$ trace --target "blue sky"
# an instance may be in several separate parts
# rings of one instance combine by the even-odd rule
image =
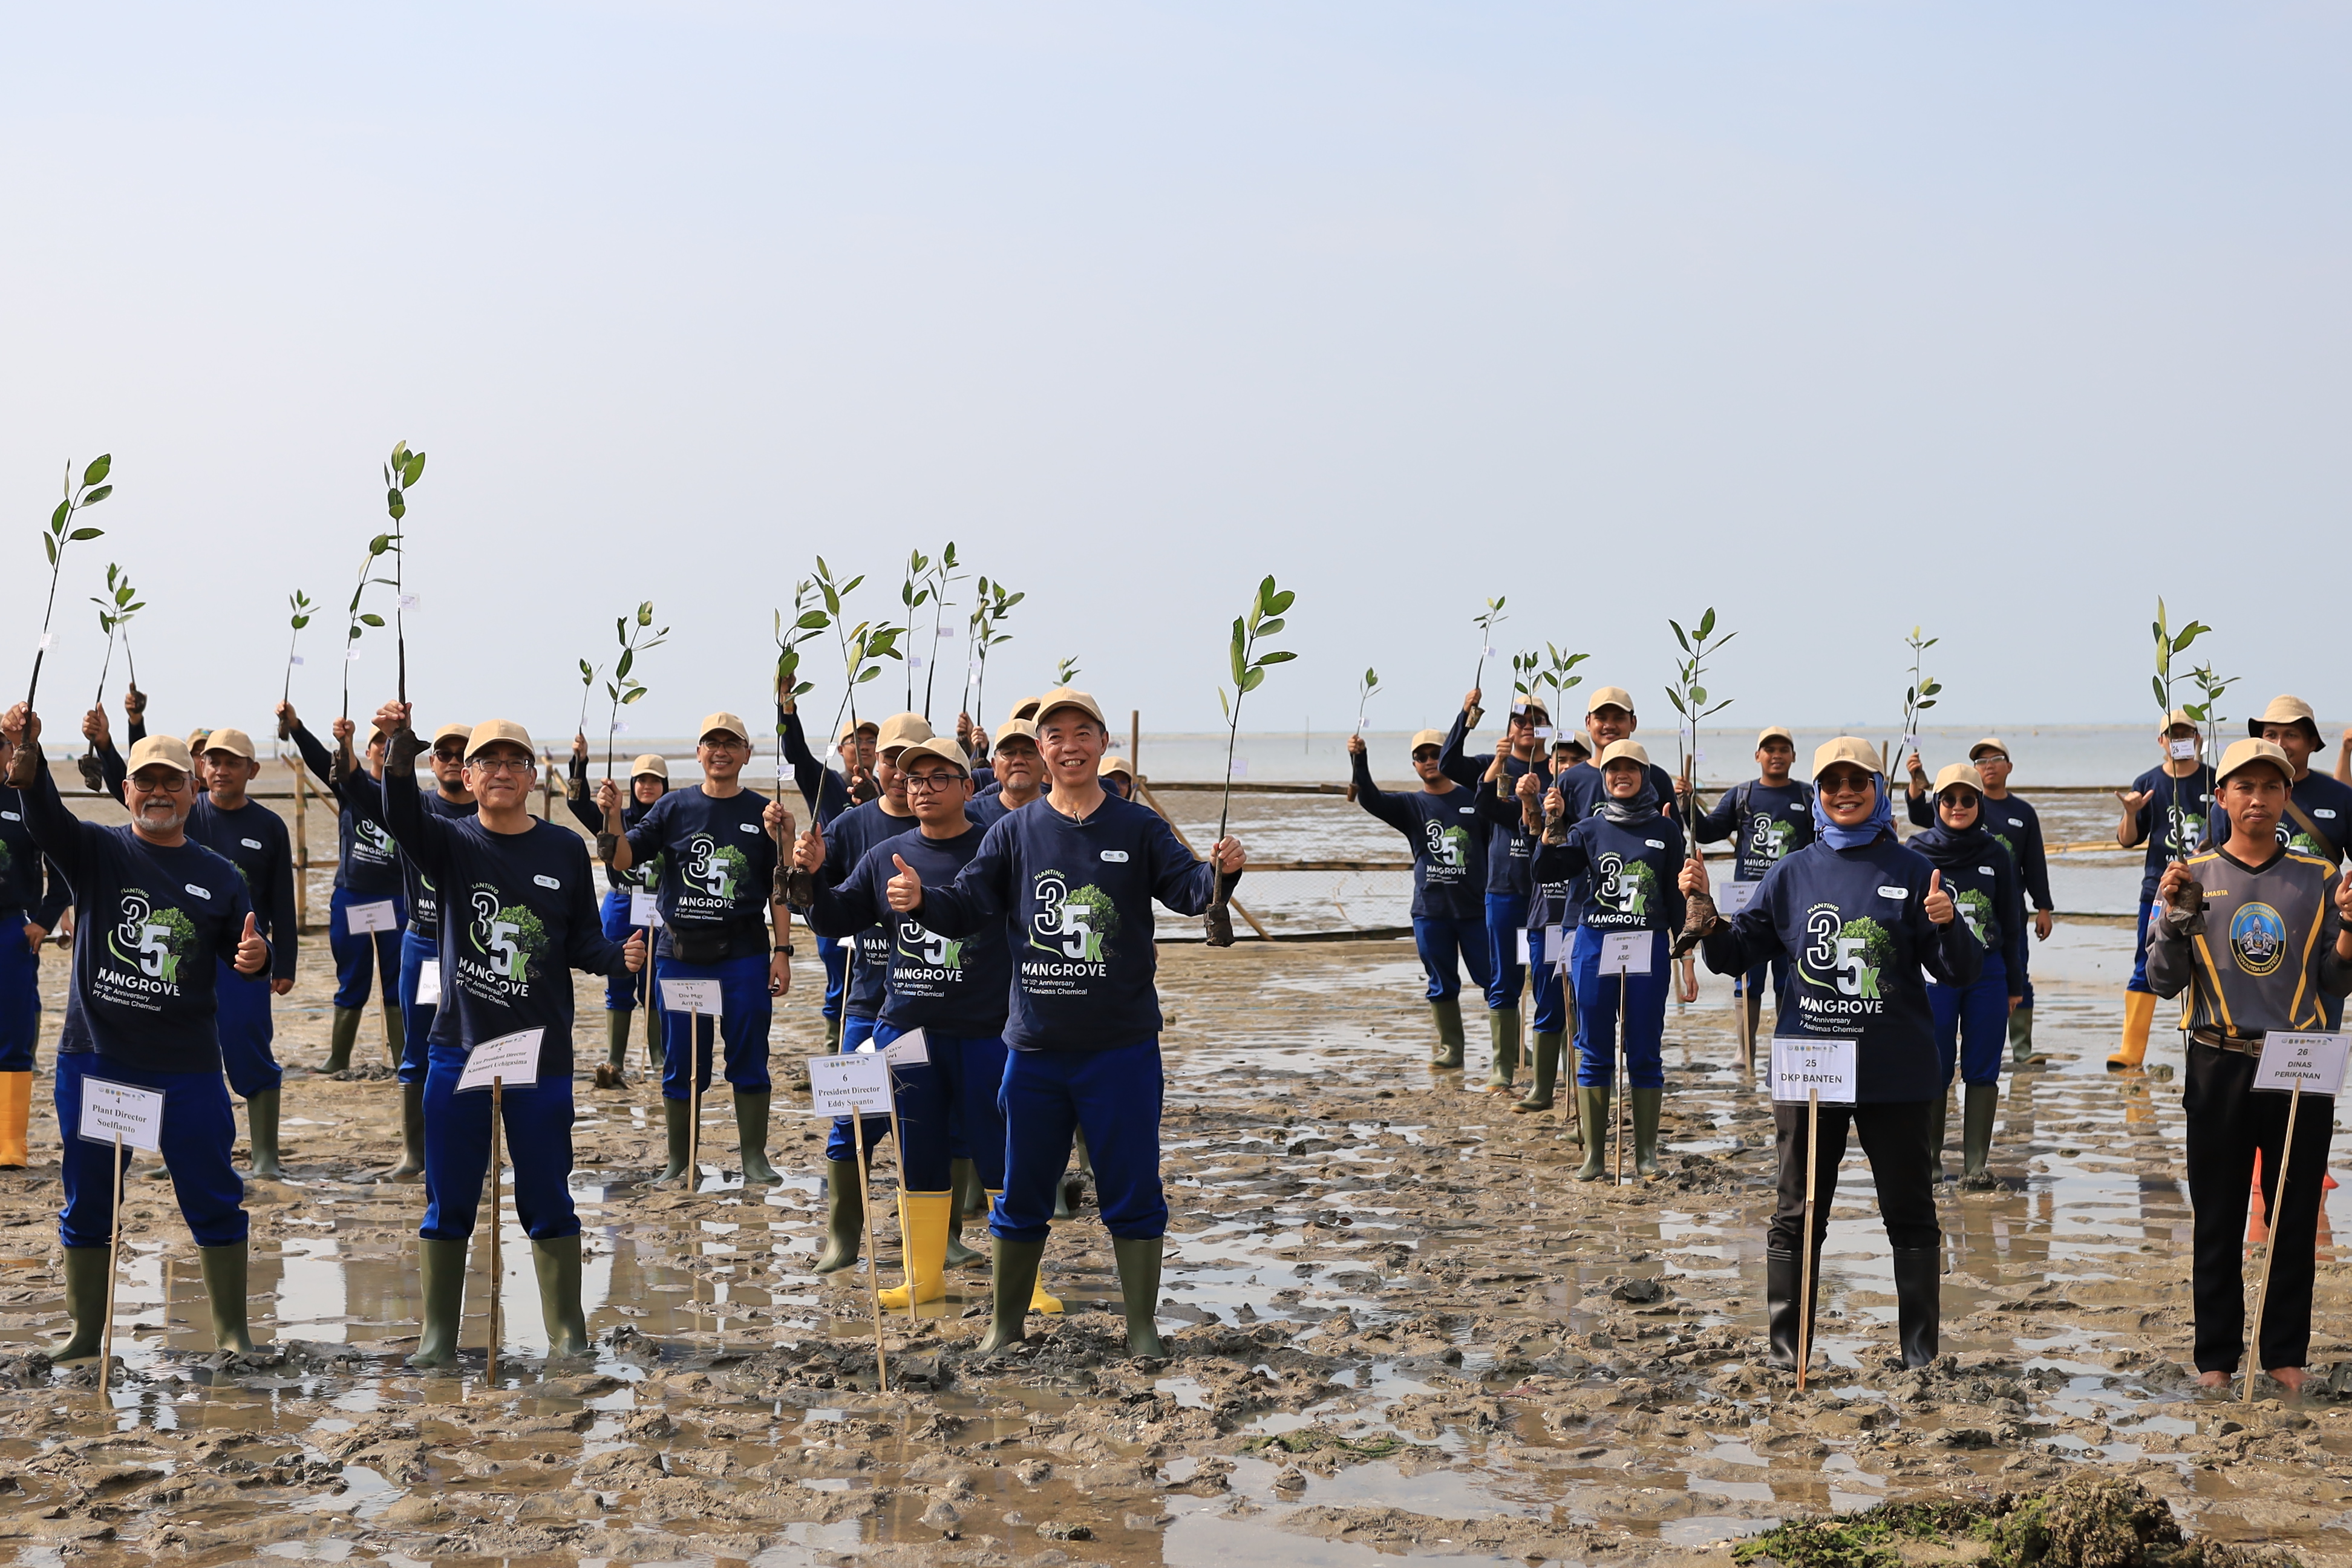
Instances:
[[[67,574],[49,709],[84,702],[101,652],[84,598],[121,559],[152,602],[134,632],[162,723],[262,722],[280,673],[289,591],[341,604],[381,510],[375,464],[397,437],[432,454],[412,512],[413,686],[429,718],[505,712],[549,731],[572,722],[579,656],[604,658],[614,614],[649,596],[674,635],[648,661],[640,733],[760,702],[771,612],[822,552],[884,613],[908,551],[953,539],[972,566],[1028,591],[990,687],[992,710],[1075,653],[1086,684],[1164,729],[1213,725],[1224,625],[1267,571],[1298,590],[1292,663],[1251,698],[1250,728],[1350,719],[1355,676],[1380,668],[1393,725],[1442,715],[1467,681],[1480,601],[1509,595],[1502,642],[1590,648],[1594,677],[1654,693],[1671,674],[1664,619],[1714,604],[1738,631],[1715,689],[1796,722],[1893,721],[1914,623],[1940,635],[1946,715],[2002,722],[2140,718],[2154,595],[2221,627],[2211,652],[2252,690],[2302,689],[2332,724],[2352,721],[2352,693],[2322,617],[2347,500],[2347,15],[2339,6],[2148,5],[528,5],[7,7],[0,145],[0,606],[28,658],[46,575],[35,540],[64,459],[111,448],[120,489]],[[310,635],[296,695],[314,715],[333,707],[335,627]],[[390,681],[390,647],[372,633],[355,673],[372,700]]]

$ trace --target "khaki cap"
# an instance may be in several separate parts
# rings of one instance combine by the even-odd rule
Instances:
[[[466,754],[467,761],[470,761],[487,747],[496,743],[509,743],[520,747],[528,756],[537,754],[528,731],[522,725],[509,721],[495,719],[477,724],[469,733]]]
[[[1007,721],[997,729],[993,737],[993,743],[1001,748],[1009,738],[1024,738],[1034,745],[1038,738],[1036,726],[1030,720],[1015,718]]]
[[[2168,738],[2170,730],[2176,727],[2186,727],[2195,730],[2197,725],[2184,709],[2176,708],[2172,710],[2167,721],[2158,730],[2158,739]],[[2258,722],[2254,726],[2257,731],[2260,727]]]
[[[1583,736],[1564,728],[1556,731],[1551,741],[1551,750],[1556,751],[1571,750],[1590,755],[1591,747]]]
[[[2318,738],[2318,729],[2314,710],[2300,699],[2292,695],[2283,694],[2273,698],[2261,716],[2248,720],[2249,735],[2258,739],[2263,727],[2299,724],[2306,726],[2315,742]]]
[[[630,775],[632,779],[648,774],[667,780],[669,775],[666,759],[657,754],[648,753],[637,756],[631,763]]]
[[[236,728],[225,727],[210,731],[205,736],[204,747],[205,751],[223,750],[247,761],[256,760],[256,752],[253,742],[247,733]]]
[[[1880,753],[1868,742],[1855,736],[1840,736],[1828,741],[1817,748],[1812,760],[1811,775],[1816,779],[1831,766],[1842,763],[1854,765],[1874,775],[1882,774]]]
[[[1948,788],[1956,785],[1963,785],[1981,795],[1984,790],[1981,774],[1971,763],[1953,763],[1945,767],[1937,774],[1931,793],[1939,795]]]
[[[470,740],[472,726],[454,722],[442,725],[434,732],[433,744],[437,748],[442,742],[454,738],[463,741]]]
[[[1638,742],[1629,739],[1623,739],[1612,742],[1603,749],[1597,764],[1604,768],[1611,763],[1619,761],[1631,761],[1647,769],[1651,761],[1645,748]]]
[[[845,724],[837,739],[847,742],[861,733],[877,732],[879,727],[873,720],[859,720],[852,723]]]
[[[2274,742],[2256,738],[2236,741],[2226,749],[2217,773],[2216,784],[2224,782],[2235,773],[2254,763],[2267,763],[2276,768],[2284,781],[2291,786],[2294,779],[2294,767],[2284,750]]]
[[[706,739],[712,733],[722,731],[748,743],[751,738],[751,731],[743,719],[733,713],[722,710],[705,715],[696,732],[698,741]]]
[[[877,752],[884,752],[932,739],[934,733],[929,722],[920,714],[908,711],[893,715],[883,721],[878,730],[877,740]]]
[[[1016,702],[1011,711],[1011,718],[1034,722],[1038,713],[1039,698],[1027,698]]]
[[[1999,737],[1989,735],[1973,743],[1967,754],[1971,763],[1988,751],[1999,753],[2005,761],[2011,758],[2010,749]]]
[[[1114,754],[1108,754],[1099,762],[1097,772],[1099,777],[1107,777],[1115,774],[1123,774],[1133,778],[1133,769],[1124,758]]]
[[[163,766],[185,774],[193,773],[193,761],[189,748],[182,740],[166,735],[151,735],[142,739],[132,746],[128,758],[127,772],[132,775],[149,765]]]
[[[1038,699],[1033,718],[1041,729],[1045,720],[1058,709],[1076,708],[1089,716],[1108,732],[1108,722],[1092,694],[1069,687],[1057,687]]]
[[[911,742],[901,750],[895,764],[901,773],[908,770],[917,758],[927,756],[948,762],[968,777],[971,768],[970,757],[957,741],[948,736],[933,736]]]
[[[1416,752],[1425,746],[1432,746],[1443,749],[1447,739],[1446,731],[1433,730],[1422,730],[1412,736],[1409,751]]]
[[[1601,708],[1612,706],[1622,709],[1630,714],[1636,711],[1631,694],[1623,689],[1612,686],[1604,686],[1595,689],[1589,698],[1586,711],[1588,715]]]
[[[1759,732],[1756,742],[1756,749],[1760,750],[1771,741],[1778,740],[1787,742],[1794,750],[1794,737],[1790,731],[1784,726],[1771,725],[1764,728]]]

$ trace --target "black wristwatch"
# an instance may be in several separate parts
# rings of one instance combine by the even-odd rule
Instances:
[[[789,942],[784,944],[772,947],[772,953],[780,953],[785,956],[790,957],[794,955],[794,947]]]

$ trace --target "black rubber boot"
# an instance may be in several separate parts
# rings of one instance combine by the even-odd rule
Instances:
[[[1768,1363],[1778,1370],[1792,1372],[1796,1369],[1799,1335],[1798,1300],[1803,1284],[1799,1255],[1777,1249],[1768,1249],[1766,1260],[1768,1314]]]
[[[1460,1068],[1465,1063],[1465,1035],[1460,1002],[1457,996],[1433,1000],[1429,1003],[1438,1037],[1438,1048],[1430,1060],[1432,1066],[1443,1068]]]
[[[954,1197],[950,1210],[949,1233],[944,1266],[950,1268],[961,1268],[981,1260],[986,1255],[962,1244],[961,1232],[968,1216],[966,1211],[967,1194],[978,1187],[976,1165],[971,1159],[954,1159],[950,1165],[950,1190]]]
[[[1556,1032],[1538,1032],[1533,1038],[1531,1052],[1531,1079],[1526,1096],[1513,1105],[1516,1112],[1528,1113],[1551,1109],[1554,1105],[1558,1074],[1563,1047],[1563,1036]]]
[[[66,1307],[73,1328],[66,1342],[48,1352],[53,1363],[62,1363],[96,1358],[101,1352],[109,1268],[109,1252],[105,1247],[62,1247]]]
[[[382,1180],[396,1183],[415,1182],[421,1177],[424,1168],[424,1084],[419,1082],[401,1084],[403,1152],[401,1160],[383,1175]]]
[[[222,1246],[197,1247],[201,1275],[207,1296],[217,1351],[249,1352],[254,1348],[248,1329],[247,1309],[248,1243],[244,1241]]]
[[[423,1369],[449,1366],[456,1362],[465,1289],[468,1241],[462,1239],[419,1238],[419,1273],[422,1305],[419,1349],[404,1360],[407,1366]]]
[[[1906,1369],[1927,1366],[1937,1357],[1939,1342],[1941,1251],[1937,1248],[1895,1249],[1892,1255],[1898,1309],[1898,1330],[1903,1364]]]
[[[1950,1088],[1948,1084],[1940,1091],[1930,1110],[1927,1131],[1932,1181],[1940,1184],[1947,1178],[1944,1157],[1948,1141],[1950,1106]]]
[[[320,1070],[324,1075],[348,1069],[362,1016],[361,1009],[338,1007],[331,1010],[330,1054]]]
[[[1127,1323],[1129,1352],[1141,1358],[1165,1358],[1166,1351],[1156,1326],[1155,1318],[1162,1271],[1164,1238],[1112,1238]]]
[[[1990,1190],[1998,1184],[1989,1171],[1989,1160],[1997,1118],[1999,1097],[1999,1083],[1968,1084],[1964,1089],[1963,1121],[1964,1160],[1961,1185],[1971,1190]]]
[[[772,1186],[781,1184],[782,1179],[770,1163],[765,1152],[770,1121],[771,1093],[737,1091],[733,1097],[739,1133],[739,1153],[746,1185]]]
[[[278,1138],[280,1089],[271,1089],[256,1092],[247,1100],[250,1156],[249,1166],[252,1176],[258,1180],[282,1180]]]
[[[656,1185],[677,1182],[688,1171],[692,1108],[688,1101],[664,1097],[662,1100],[667,1135],[667,1163],[665,1169],[656,1179]]]
[[[593,1347],[586,1329],[583,1301],[583,1256],[581,1237],[576,1235],[530,1244],[551,1359],[588,1356]]]
[[[864,1211],[856,1171],[850,1161],[827,1161],[825,1175],[828,1205],[827,1246],[814,1266],[815,1273],[834,1273],[854,1266],[858,1260],[864,1224]]]
[[[1016,1242],[992,1237],[992,1314],[991,1330],[978,1347],[977,1354],[989,1355],[1024,1342],[1025,1319],[1034,1296],[1045,1242]]]

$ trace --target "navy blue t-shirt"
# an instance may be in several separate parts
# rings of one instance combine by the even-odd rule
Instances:
[[[574,758],[570,775],[581,784],[578,799],[567,793],[566,803],[574,818],[592,837],[604,831],[604,816],[587,781],[587,759]],[[627,871],[617,870],[608,865],[603,868],[606,888],[611,891],[626,892],[651,890],[658,887],[661,859],[657,857],[634,858]],[[667,792],[651,804],[636,799],[633,778],[624,789],[621,816],[624,831],[635,827]]]
[[[383,827],[381,811],[368,797],[380,792],[378,781],[368,773],[365,756],[357,757],[354,773],[340,786],[333,782],[334,755],[299,722],[292,731],[299,752],[327,794],[338,800],[338,865],[333,886],[359,898],[389,898],[403,892],[404,885],[396,844]]]
[[[1491,894],[1528,897],[1534,887],[1530,868],[1538,836],[1523,831],[1516,811],[1507,817],[1499,812],[1489,814],[1485,891]],[[1476,792],[1493,763],[1493,754],[1464,755],[1470,713],[1466,710],[1456,716],[1441,753],[1440,769],[1457,784]],[[1528,772],[1530,764],[1507,754],[1500,797],[1509,798],[1519,776]]]
[[[724,933],[734,939],[739,953],[764,945],[778,847],[761,819],[768,798],[748,788],[725,797],[714,797],[695,786],[674,790],[663,795],[626,834],[633,858],[659,857],[665,868],[657,896],[663,922],[659,952],[671,954],[673,931],[693,935]]]
[[[919,874],[928,889],[948,887],[979,852],[988,829],[975,824],[952,838],[932,839],[918,829],[885,840],[866,854],[836,889],[820,885],[808,921],[820,935],[840,937],[879,925],[892,935],[880,1021],[901,1029],[923,1028],[953,1037],[989,1038],[1003,1034],[1011,1001],[1012,962],[1002,924],[985,925],[966,937],[949,937],[928,929],[918,917],[891,912],[887,900],[887,883],[898,873],[894,857],[902,858]]]
[[[272,944],[271,978],[291,981],[296,975],[299,924],[295,897],[293,858],[288,825],[276,812],[251,801],[233,811],[217,808],[209,792],[196,798],[186,826],[187,836],[231,862],[241,874],[257,918],[257,931]]]
[[[853,805],[823,829],[826,858],[816,879],[837,888],[874,847],[916,826],[912,815],[896,816],[884,811],[885,797]],[[843,1005],[847,1015],[870,1019],[880,1016],[890,958],[891,940],[889,927],[877,923],[852,933],[849,970]]]
[[[1577,923],[1602,931],[1679,931],[1684,922],[1685,903],[1677,880],[1687,856],[1683,830],[1671,817],[1654,814],[1636,823],[1620,825],[1597,815],[1571,823],[1562,844],[1540,848],[1533,868],[1538,879],[1553,882],[1573,878],[1583,889]]]
[[[1412,919],[1485,921],[1489,820],[1478,811],[1475,792],[1457,785],[1440,795],[1423,790],[1392,793],[1381,791],[1371,778],[1367,756],[1352,758],[1357,803],[1368,812],[1406,836],[1415,865]]]
[[[2163,872],[2171,860],[2188,858],[2204,841],[2208,821],[2213,815],[2211,770],[2201,764],[2187,778],[2176,778],[2161,767],[2146,772],[2132,783],[2134,793],[2149,793],[2151,797],[2134,816],[2135,827],[2146,846],[2139,899],[2142,903],[2153,902]],[[2181,816],[2179,840],[2174,838],[2172,815],[2176,795]]]
[[[407,929],[423,940],[438,942],[438,895],[435,884],[404,852],[399,858],[408,913]],[[419,789],[422,808],[434,816],[452,819],[469,817],[478,814],[478,801],[454,802],[440,794],[437,784],[433,790]],[[353,794],[352,812],[390,834],[382,818],[383,799],[380,791]]]
[[[72,903],[72,890],[61,873],[38,852],[26,823],[25,800],[17,791],[0,785],[0,918],[23,912],[45,930],[54,930],[60,914]]]
[[[1759,779],[1727,789],[1699,820],[1696,836],[1701,845],[1733,839],[1735,844],[1735,879],[1743,881],[1758,881],[1779,859],[1815,840],[1811,786],[1798,782],[1778,786],[1765,784]]]

